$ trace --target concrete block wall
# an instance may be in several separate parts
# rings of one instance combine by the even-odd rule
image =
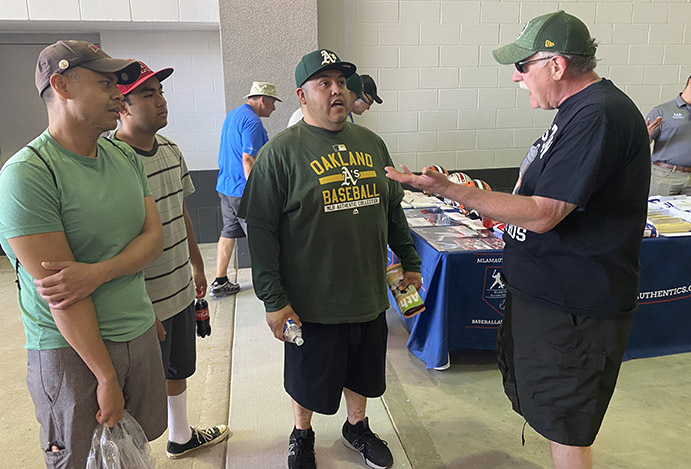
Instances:
[[[373,75],[385,104],[376,106],[356,120],[380,134],[387,144],[394,160],[417,170],[432,164],[458,169],[507,168],[518,166],[529,146],[542,134],[553,118],[554,111],[531,110],[527,92],[518,89],[511,79],[514,67],[498,65],[491,56],[491,50],[514,40],[528,20],[539,15],[562,9],[581,18],[599,43],[597,73],[612,80],[629,95],[645,115],[655,104],[675,98],[691,73],[691,3],[685,0],[550,1],[382,0],[319,0],[319,47],[333,49],[344,59],[357,63],[359,72]]]
[[[218,23],[219,17],[218,0],[63,0],[59,1],[51,0],[1,0],[0,5],[0,20],[63,21],[110,21],[205,23]]]
[[[172,31],[162,32],[130,31],[125,34],[119,31],[103,31],[101,35],[102,48],[114,57],[133,58],[142,60],[155,70],[172,66],[175,72],[163,82],[165,97],[168,103],[168,125],[159,132],[177,143],[185,156],[190,170],[216,170],[221,128],[225,117],[225,103],[219,31]]]

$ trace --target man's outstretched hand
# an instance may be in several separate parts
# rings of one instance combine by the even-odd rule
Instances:
[[[414,175],[405,165],[401,165],[402,171],[398,171],[394,168],[390,166],[385,167],[386,172],[386,176],[393,180],[410,185],[417,188],[430,193],[444,195],[444,189],[451,183],[444,174],[424,167],[421,175]]]

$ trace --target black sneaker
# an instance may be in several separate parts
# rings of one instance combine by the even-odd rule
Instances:
[[[294,428],[289,440],[288,461],[288,469],[316,469],[316,463],[314,449],[314,444],[315,436],[312,429],[304,430],[299,430]]]
[[[389,469],[393,464],[393,457],[388,447],[387,442],[381,439],[370,430],[367,417],[363,421],[359,422],[355,425],[350,425],[348,421],[344,423],[342,432],[344,445],[360,453],[368,466],[377,469]]]
[[[215,445],[226,439],[229,433],[229,428],[225,425],[219,425],[208,428],[203,428],[192,427],[192,435],[190,439],[187,443],[180,444],[168,441],[166,452],[169,459],[176,459],[182,457],[188,453],[201,448]]]
[[[215,281],[210,285],[209,295],[210,297],[219,298],[235,294],[239,292],[240,288],[239,284],[228,281],[221,283]]]

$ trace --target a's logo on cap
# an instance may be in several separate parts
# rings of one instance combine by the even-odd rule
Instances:
[[[325,64],[335,63],[338,61],[338,57],[336,55],[325,50],[322,50],[321,53],[323,60],[320,65],[327,65]]]
[[[527,28],[529,24],[528,22],[523,28],[517,37],[518,40],[522,35],[523,35]]]
[[[68,60],[64,59],[63,59],[59,61],[58,66],[61,70],[65,70],[69,68],[69,64]]]
[[[89,44],[89,48],[95,52],[95,53],[99,51],[100,49],[100,47],[98,45],[94,44]]]
[[[555,45],[556,44],[551,41],[547,39],[546,41],[545,39],[545,47],[554,47]]]

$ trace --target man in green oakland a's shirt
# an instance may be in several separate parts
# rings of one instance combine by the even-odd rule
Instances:
[[[297,93],[304,115],[303,120],[272,138],[260,151],[244,192],[239,214],[247,220],[255,292],[265,305],[268,324],[277,339],[283,340],[283,329],[289,318],[303,328],[304,345],[285,344],[284,387],[292,399],[295,427],[290,437],[288,464],[290,468],[316,468],[311,420],[313,413],[336,414],[343,392],[348,410],[348,418],[343,427],[344,443],[360,453],[370,467],[392,467],[393,458],[386,444],[370,430],[365,410],[368,397],[380,397],[385,389],[385,360],[387,333],[385,311],[388,307],[386,279],[387,244],[401,260],[405,273],[402,287],[412,284],[420,288],[420,260],[415,250],[401,206],[403,191],[399,184],[386,178],[384,167],[393,165],[387,149],[381,138],[365,128],[345,121],[352,103],[345,84],[346,78],[355,72],[355,64],[341,61],[331,50],[316,50],[304,56],[295,71]]]

